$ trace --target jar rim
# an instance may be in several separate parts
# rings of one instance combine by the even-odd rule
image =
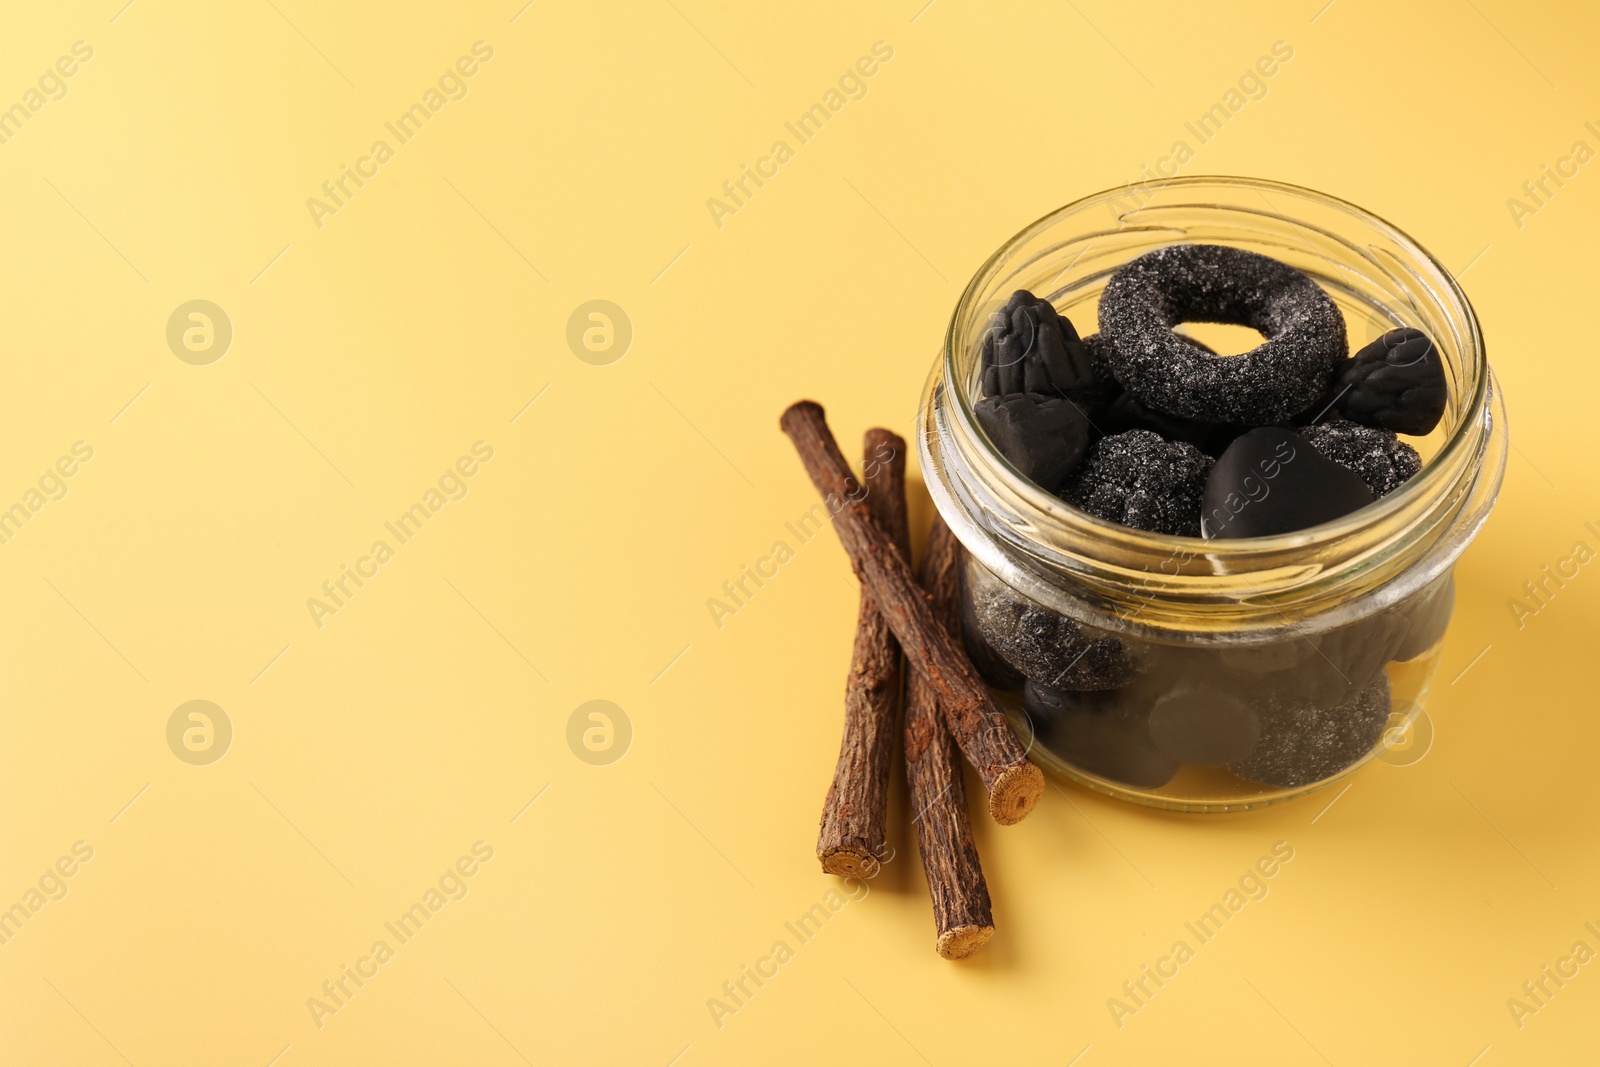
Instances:
[[[1140,575],[1139,563],[1178,555],[1208,561],[1144,591],[1173,601],[1171,614],[1194,610],[1210,599],[1258,600],[1280,611],[1287,604],[1326,598],[1334,585],[1346,595],[1363,576],[1393,578],[1400,569],[1382,566],[1402,541],[1409,545],[1413,564],[1432,551],[1459,542],[1432,570],[1447,568],[1486,516],[1503,471],[1504,428],[1482,333],[1470,300],[1445,266],[1409,234],[1373,213],[1339,197],[1283,182],[1229,175],[1197,175],[1158,180],[1095,193],[1048,212],[1010,238],[980,266],[962,292],[947,327],[943,352],[930,377],[920,449],[929,484],[959,536],[984,562],[1011,570],[1026,562],[1044,570],[1065,572],[1115,602],[1118,583]],[[1120,234],[1140,225],[1139,214],[1163,195],[1203,194],[1179,206],[1246,214],[1234,205],[1204,200],[1205,189],[1257,192],[1272,210],[1263,213],[1300,230],[1303,225],[1275,208],[1271,194],[1324,208],[1394,246],[1409,260],[1399,264],[1459,328],[1464,381],[1455,398],[1455,420],[1441,446],[1415,477],[1370,505],[1314,527],[1265,537],[1209,539],[1156,534],[1127,527],[1083,512],[1031,482],[994,448],[976,420],[974,397],[961,385],[961,361],[973,339],[963,327],[977,321],[989,288],[1025,249],[1055,226],[1100,205],[1110,205]],[[1005,516],[981,535],[969,512],[980,507]],[[963,477],[958,487],[947,459],[982,468],[983,478]],[[1318,230],[1383,271],[1373,254],[1328,231]],[[959,457],[931,454],[941,432]],[[1147,199],[1119,215],[1115,204],[1140,197]],[[1010,544],[1009,553],[985,543],[997,535]],[[1201,614],[1238,616],[1245,613],[1212,610]]]

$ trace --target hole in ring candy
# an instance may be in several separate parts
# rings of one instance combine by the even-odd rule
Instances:
[[[1336,368],[1348,353],[1345,323],[1335,303],[1308,275],[1269,257],[1233,247],[1198,244],[1169,246],[1144,254],[1115,271],[1099,301],[1100,335],[1110,343],[1109,364],[1118,381],[1151,408],[1185,418],[1256,425],[1285,420],[1305,410],[1325,393]],[[1215,356],[1173,332],[1173,327],[1185,322],[1216,322],[1253,327],[1269,340],[1249,352],[1232,356]]]

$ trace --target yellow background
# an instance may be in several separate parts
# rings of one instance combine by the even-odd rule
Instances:
[[[1,550],[0,907],[18,901],[79,840],[95,853],[0,951],[0,1063],[14,1065],[885,1062],[1194,1063],[1572,1063],[1593,1055],[1600,964],[1590,963],[1519,1030],[1505,1002],[1600,923],[1594,702],[1600,582],[1592,564],[1519,629],[1507,603],[1600,521],[1593,445],[1600,164],[1588,164],[1519,228],[1506,202],[1600,123],[1592,7],[1488,1],[982,5],[962,0],[772,6],[696,0],[315,4],[300,0],[73,0],[11,12],[0,40],[0,107],[18,99],[79,39],[95,55],[0,149],[1,507],[18,500],[80,439],[95,455]],[[895,862],[804,946],[783,928],[834,888],[811,854],[834,757],[857,592],[832,533],[813,540],[719,630],[705,605],[814,501],[776,418],[797,397],[820,399],[848,452],[873,423],[905,431],[960,286],[1004,238],[1062,202],[1139,177],[1278,40],[1295,54],[1183,170],[1285,179],[1348,198],[1400,224],[1465,278],[1509,402],[1515,446],[1498,511],[1458,569],[1459,605],[1436,684],[1434,748],[1413,766],[1372,765],[1347,790],[1233,818],[1160,815],[1065,787],[1014,829],[975,822],[999,930],[987,951],[960,965],[935,958],[929,908],[902,804],[894,811]],[[1106,1005],[1279,840],[1295,859],[1135,1016],[1117,1028]],[[495,458],[320,629],[305,606],[480,439]],[[894,59],[720,229],[705,205],[881,39]],[[320,229],[305,206],[480,39],[494,59]],[[320,1029],[306,1005],[480,839],[495,858]],[[591,298],[624,307],[635,336],[620,362],[590,366],[566,345],[568,316]],[[167,318],[192,298],[225,308],[235,337],[220,361],[190,366],[167,348]],[[221,761],[194,767],[168,750],[168,717],[193,698],[224,708],[235,734]],[[621,761],[589,766],[566,743],[572,710],[595,698],[623,708],[634,735]],[[782,938],[796,955],[719,1029],[705,1003]]]

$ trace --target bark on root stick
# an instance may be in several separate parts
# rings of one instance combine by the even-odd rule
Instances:
[[[898,730],[902,682],[900,647],[866,587],[861,588],[857,630],[845,697],[845,723],[838,760],[821,819],[816,853],[824,871],[841,876],[874,877],[886,852],[886,814],[895,734]],[[863,469],[867,504],[904,559],[910,559],[910,546],[905,494],[905,441],[886,429],[870,429],[865,435]]]
[[[907,682],[905,725],[905,760],[919,848],[932,899],[937,936],[936,951],[946,959],[961,959],[983,948],[994,932],[991,903],[968,817],[960,759],[938,709],[936,691],[924,675],[913,675]],[[954,634],[957,611],[959,544],[942,520],[935,514],[920,572],[920,580],[945,628]]]
[[[792,441],[812,481],[829,505],[836,531],[857,574],[900,643],[910,668],[926,676],[934,687],[949,730],[986,785],[990,813],[1000,824],[1016,824],[1032,810],[1043,790],[1043,774],[1026,759],[1026,753],[958,643],[936,619],[929,598],[917,584],[908,565],[875,520],[828,427],[821,406],[802,400],[785,411],[779,424]]]

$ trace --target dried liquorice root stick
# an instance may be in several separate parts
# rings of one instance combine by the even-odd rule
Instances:
[[[986,785],[990,813],[999,824],[1016,824],[1032,810],[1043,790],[1043,774],[1033,766],[959,644],[937,620],[929,600],[891,540],[874,519],[826,423],[822,408],[812,401],[799,401],[784,412],[779,424],[792,441],[812,481],[832,511],[834,527],[857,574],[898,639],[911,669],[926,676],[935,689],[949,730]]]
[[[824,871],[841,876],[874,877],[886,852],[886,816],[894,738],[899,722],[902,672],[899,644],[864,586],[861,592],[856,636],[845,698],[845,724],[838,761],[822,815],[816,853]],[[905,441],[889,430],[869,429],[863,440],[865,498],[876,519],[905,558],[911,557],[905,495]]]
[[[994,932],[991,903],[968,818],[960,758],[938,710],[936,692],[925,677],[915,673],[907,682],[905,721],[905,761],[918,843],[932,899],[937,935],[937,954],[947,959],[961,959],[983,948]],[[957,607],[959,547],[955,537],[936,514],[920,570],[922,587],[930,595],[936,615],[950,632],[954,633]]]

